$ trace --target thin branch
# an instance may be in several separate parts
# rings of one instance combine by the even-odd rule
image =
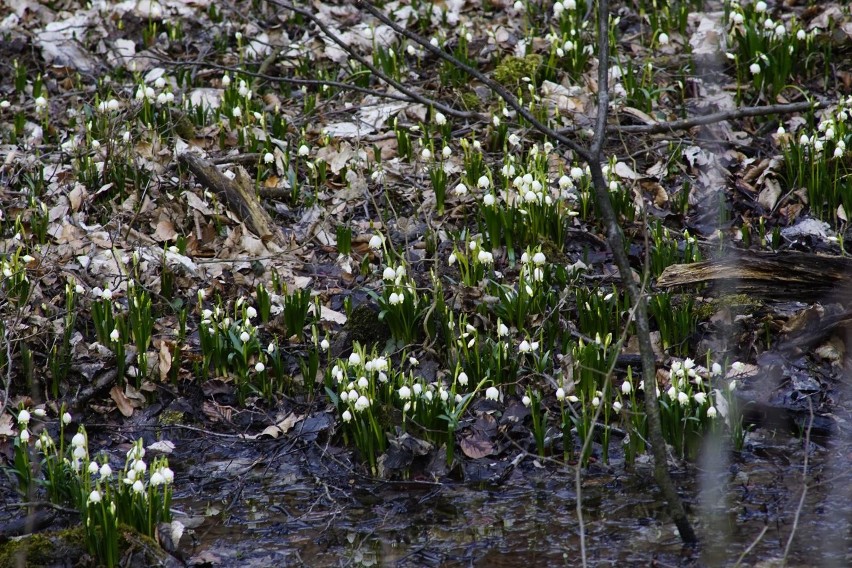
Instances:
[[[399,25],[369,2],[365,0],[355,0],[355,4],[365,9],[382,22],[435,55],[459,68],[487,86],[500,97],[522,117],[530,123],[535,129],[568,147],[585,161],[589,161],[591,154],[587,149],[541,122],[520,103],[516,97],[496,81],[485,75],[477,69],[466,64],[442,49],[433,45],[421,36]]]
[[[395,88],[420,104],[431,106],[445,114],[456,116],[462,116],[466,118],[475,118],[481,120],[485,118],[477,113],[464,112],[464,113],[433,99],[419,94],[384,73],[365,58],[356,52],[351,45],[338,36],[324,23],[310,11],[280,0],[267,0],[271,3],[299,14],[310,20],[331,40],[362,65],[371,71],[374,76]]]
[[[606,129],[611,132],[628,133],[641,133],[652,134],[688,130],[694,127],[754,116],[763,116],[775,114],[786,114],[824,108],[829,104],[819,101],[802,101],[804,102],[737,108],[695,117],[668,122],[656,122],[651,124],[635,125],[611,125]],[[570,132],[570,130],[563,130],[559,132]]]
[[[745,558],[754,548],[762,539],[766,533],[770,525],[765,525],[759,534],[752,542],[742,553],[739,557],[733,568],[737,568],[742,565],[742,563]]]
[[[808,479],[810,438],[813,425],[814,416],[812,399],[807,397],[810,415],[808,426],[805,433],[804,446],[804,452],[802,478],[802,491],[794,517],[792,528],[786,543],[783,559],[783,563],[786,565],[789,554],[794,538],[796,534],[808,489]]]
[[[295,78],[271,75],[259,71],[257,72],[238,67],[228,66],[202,60],[181,61],[169,59],[158,54],[152,54],[152,58],[163,64],[178,67],[202,67],[264,80],[273,83],[283,83],[301,86],[329,87],[349,91],[357,92],[386,99],[412,103],[422,102],[406,94],[391,93],[378,91],[374,89],[340,81]],[[477,113],[457,110],[439,103],[429,102],[445,114],[464,119],[484,119]]]
[[[609,190],[601,165],[603,143],[605,134],[596,130],[591,154],[587,159],[593,183],[594,191],[615,263],[634,309],[636,328],[642,362],[643,380],[645,395],[645,407],[654,462],[655,478],[668,504],[670,513],[684,543],[696,543],[697,539],[667,468],[666,446],[662,431],[657,394],[656,365],[651,337],[644,283],[641,289],[633,279],[633,273],[625,250],[623,234],[609,195]],[[608,28],[609,16],[608,0],[599,0],[598,24],[599,46],[599,72],[597,124],[599,128],[606,124],[607,104],[608,98],[607,89],[609,42]]]

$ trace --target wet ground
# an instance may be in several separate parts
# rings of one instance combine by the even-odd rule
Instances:
[[[415,566],[575,566],[581,564],[581,542],[573,468],[559,467],[516,452],[499,461],[517,462],[503,483],[474,485],[458,481],[438,483],[418,480],[379,482],[355,473],[348,452],[337,452],[316,442],[282,441],[254,443],[217,440],[183,443],[172,463],[185,463],[180,473],[188,479],[174,506],[186,515],[177,517],[192,528],[180,545],[190,563],[254,566],[285,565],[332,566],[342,565]],[[809,445],[807,491],[797,518],[803,486],[804,440],[760,429],[750,434],[744,453],[724,451],[712,460],[707,449],[699,465],[682,469],[676,479],[689,503],[703,546],[695,551],[682,546],[654,487],[650,465],[637,464],[635,472],[625,472],[621,464],[593,465],[583,475],[582,492],[587,558],[591,566],[696,565],[733,565],[742,554],[744,565],[781,562],[791,533],[796,532],[787,556],[789,566],[847,566],[852,560],[851,518],[849,444]]]

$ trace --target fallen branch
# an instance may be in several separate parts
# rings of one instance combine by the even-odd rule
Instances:
[[[233,181],[221,173],[212,162],[201,158],[189,152],[184,152],[179,158],[195,176],[200,184],[219,195],[232,211],[245,223],[248,228],[265,242],[272,240],[282,248],[286,248],[286,241],[266,211],[261,207],[255,195],[253,184],[247,173],[240,167],[236,169],[237,175]]]
[[[815,110],[826,107],[828,103],[817,101],[805,101],[796,103],[759,106],[751,107],[744,107],[722,111],[706,115],[668,122],[657,122],[641,125],[609,125],[606,131],[622,133],[641,133],[652,134],[688,130],[694,127],[706,125],[753,116],[763,116],[775,114],[787,114],[811,110]],[[560,133],[572,132],[570,130],[561,130]]]

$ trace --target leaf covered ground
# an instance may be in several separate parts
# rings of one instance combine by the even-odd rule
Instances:
[[[22,409],[45,409],[47,430],[69,409],[78,425],[94,424],[104,452],[128,448],[131,438],[168,442],[192,432],[247,444],[280,439],[329,471],[339,466],[360,479],[501,485],[523,459],[558,473],[573,467],[641,476],[649,458],[636,330],[591,186],[590,172],[578,155],[541,131],[530,117],[585,147],[593,139],[598,98],[597,11],[591,2],[387,2],[375,8],[362,2],[62,1],[47,3],[13,0],[0,7],[0,306],[2,317],[0,455],[14,464]],[[849,457],[847,220],[852,201],[848,127],[852,16],[843,2],[612,2],[605,174],[633,270],[648,296],[670,466],[693,476],[705,439],[719,437],[733,456],[764,450],[769,431],[797,436],[822,464]],[[490,80],[509,93],[528,116],[496,93]]]

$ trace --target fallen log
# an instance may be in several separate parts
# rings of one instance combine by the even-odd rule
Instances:
[[[717,285],[724,288],[726,293],[734,292],[752,295],[763,299],[784,300],[794,300],[807,303],[826,300],[842,302],[852,300],[852,259],[844,257],[789,251],[775,253],[730,249],[722,257],[690,264],[673,265],[666,268],[656,282],[659,288],[701,284]]]
[[[214,163],[189,152],[185,152],[178,157],[195,176],[200,184],[217,194],[233,213],[255,234],[265,243],[271,240],[281,247],[286,249],[286,241],[281,232],[274,224],[270,216],[261,206],[255,194],[253,182],[250,177],[241,166],[237,167],[234,180],[230,179],[219,171]]]

